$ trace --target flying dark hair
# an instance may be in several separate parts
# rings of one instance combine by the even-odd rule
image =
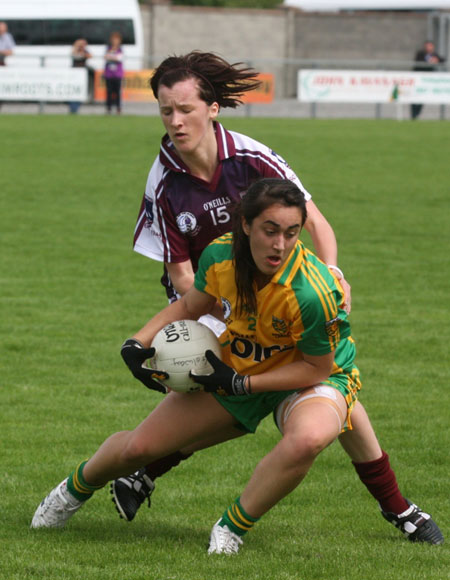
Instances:
[[[248,236],[243,229],[242,218],[249,225],[265,210],[275,204],[280,204],[287,207],[298,207],[302,215],[302,227],[307,219],[306,201],[303,193],[295,183],[286,179],[267,178],[256,181],[251,185],[234,211],[233,220],[233,250],[235,273],[235,279],[237,290],[237,311],[242,314],[244,310],[254,314],[257,308],[254,284],[257,268],[252,255]]]
[[[243,103],[240,98],[243,93],[253,90],[260,86],[261,82],[257,80],[258,72],[242,63],[231,64],[215,54],[210,52],[202,52],[197,50],[181,56],[171,56],[165,59],[155,70],[150,80],[150,85],[156,100],[158,96],[158,90],[161,85],[171,88],[175,83],[191,78],[198,79],[200,98],[209,105],[215,102],[222,108],[235,108]]]

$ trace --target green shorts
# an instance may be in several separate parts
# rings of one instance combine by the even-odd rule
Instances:
[[[361,389],[360,373],[357,367],[353,366],[350,372],[337,373],[331,376],[327,379],[321,382],[321,384],[333,387],[339,391],[345,398],[349,407],[352,407],[357,398],[359,390]]]
[[[358,397],[358,393],[361,388],[359,369],[355,366],[351,368],[350,372],[336,373],[320,383],[320,385],[314,385],[314,387],[330,387],[340,392],[345,399],[347,406],[347,415],[342,430],[342,432],[352,429],[351,414]],[[278,429],[282,432],[281,423],[281,419],[285,412],[290,413],[289,407],[294,406],[302,400],[301,391],[296,391],[299,395],[298,399],[293,397],[291,401],[286,400],[286,405],[281,405],[276,409],[274,409],[273,415],[274,421]],[[309,394],[304,398],[309,398],[328,395],[320,393],[318,394]]]
[[[278,391],[252,394],[248,396],[223,396],[216,393],[212,393],[216,399],[236,420],[236,426],[240,429],[249,433],[254,433],[256,430],[260,421],[273,411],[279,404],[283,400],[292,393],[296,392],[296,390],[290,390],[288,391]]]
[[[286,391],[278,391],[252,394],[246,397],[240,396],[223,396],[216,393],[212,393],[216,399],[236,420],[236,426],[244,431],[251,433],[255,433],[259,423],[264,418],[270,413],[275,411],[278,406],[282,401],[293,393],[297,392],[297,389]],[[357,397],[358,392],[361,386],[358,368],[354,366],[349,373],[336,373],[320,383],[335,388],[345,397],[348,409],[348,420]],[[351,428],[351,424],[349,420],[347,428]]]

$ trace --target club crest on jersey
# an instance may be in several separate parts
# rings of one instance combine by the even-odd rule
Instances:
[[[230,317],[231,313],[231,306],[230,301],[223,297],[221,297],[221,301],[223,310],[224,318],[227,319]]]
[[[176,222],[179,230],[183,234],[191,235],[191,236],[195,235],[199,232],[199,228],[197,225],[197,219],[192,213],[188,212],[183,212],[178,214],[176,218]]]
[[[154,220],[153,209],[153,201],[146,197],[144,197],[144,201],[146,220],[145,227],[150,228],[152,225]]]
[[[289,336],[289,327],[286,321],[282,319],[280,319],[274,316],[272,316],[272,326],[275,332],[274,336],[278,337]]]
[[[325,328],[327,335],[331,337],[335,337],[338,335],[339,331],[339,326],[341,322],[341,318],[337,317],[331,320],[330,320],[325,323]]]

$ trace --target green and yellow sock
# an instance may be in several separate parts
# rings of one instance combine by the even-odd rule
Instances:
[[[103,485],[99,486],[93,486],[87,483],[83,477],[82,472],[84,467],[87,462],[87,460],[80,463],[74,471],[69,475],[67,484],[67,488],[71,495],[80,501],[85,501],[91,497],[94,492],[104,487]]]
[[[226,525],[231,531],[240,536],[242,536],[248,532],[260,518],[255,518],[247,514],[240,503],[240,496],[225,511],[219,523],[222,527]]]

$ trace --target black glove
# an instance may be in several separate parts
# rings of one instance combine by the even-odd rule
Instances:
[[[121,356],[129,368],[135,378],[141,381],[147,388],[158,391],[162,393],[167,393],[167,388],[159,381],[169,378],[169,374],[163,371],[159,371],[143,366],[146,360],[154,356],[156,350],[152,347],[145,349],[141,343],[134,339],[127,339],[121,347]]]
[[[238,374],[235,370],[221,361],[210,349],[205,352],[205,357],[212,366],[215,371],[209,375],[197,375],[191,371],[190,376],[196,382],[204,386],[204,391],[209,392],[216,392],[221,395],[248,395],[251,393],[250,384],[250,376]]]

